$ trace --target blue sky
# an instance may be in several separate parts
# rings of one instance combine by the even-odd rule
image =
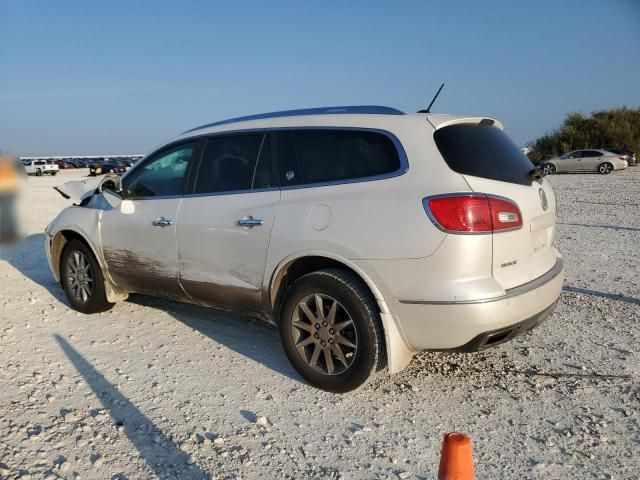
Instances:
[[[557,127],[566,113],[621,106],[640,107],[640,0],[486,1],[279,1],[267,2],[159,1],[58,1],[0,0],[0,148],[19,154],[143,153],[179,132],[204,123],[240,115],[304,107],[379,103],[412,112],[424,107],[442,81],[447,84],[433,110],[437,112],[491,115],[501,120],[512,137],[521,144]]]

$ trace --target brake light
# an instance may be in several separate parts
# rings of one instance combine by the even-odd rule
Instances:
[[[626,160],[627,157],[623,155],[622,155],[618,157],[620,160]]]
[[[510,200],[481,194],[473,194],[465,195],[450,195],[426,198],[422,201],[425,210],[435,224],[444,231],[470,233],[487,233],[497,231],[514,229],[522,226],[522,217],[518,206]]]

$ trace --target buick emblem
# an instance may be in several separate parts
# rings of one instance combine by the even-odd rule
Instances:
[[[542,208],[545,212],[546,211],[548,207],[548,203],[546,195],[543,189],[541,187],[539,190],[539,194]]]

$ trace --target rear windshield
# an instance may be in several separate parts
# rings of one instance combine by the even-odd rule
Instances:
[[[450,168],[459,173],[500,181],[525,185],[531,185],[529,173],[534,167],[530,161],[501,129],[490,126],[472,124],[461,124],[441,128],[436,131],[434,135],[435,142],[444,159]]]

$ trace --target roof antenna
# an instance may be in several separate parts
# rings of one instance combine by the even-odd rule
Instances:
[[[439,95],[441,91],[444,86],[444,84],[443,82],[429,105],[426,110],[420,110],[416,113],[431,113],[430,110],[432,106],[436,100]]]

